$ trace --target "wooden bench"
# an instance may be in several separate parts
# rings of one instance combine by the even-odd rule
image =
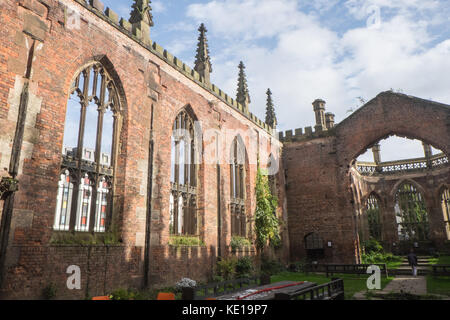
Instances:
[[[297,292],[289,293],[275,293],[275,297],[274,300],[345,300],[344,289],[344,283],[342,279],[337,279],[328,283],[301,290]]]

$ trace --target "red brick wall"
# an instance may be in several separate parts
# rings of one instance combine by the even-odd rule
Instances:
[[[423,196],[427,210],[430,226],[430,239],[437,248],[442,247],[447,238],[443,218],[443,214],[441,204],[441,197],[442,187],[450,185],[450,168],[448,167],[438,168],[431,170],[426,170],[401,174],[386,175],[382,177],[368,177],[357,175],[360,182],[361,197],[358,202],[360,218],[361,222],[365,222],[364,208],[366,200],[372,193],[379,197],[379,202],[383,227],[382,228],[382,241],[388,250],[396,250],[392,243],[399,243],[394,209],[395,203],[395,195],[399,186],[404,182],[413,184]],[[363,227],[361,231],[365,240],[368,236],[368,230]]]
[[[258,131],[260,136],[270,141],[278,149],[282,145],[252,119],[221,100],[209,89],[190,79],[163,59],[137,43],[130,35],[120,31],[104,18],[99,17],[73,0],[46,0],[49,10],[37,0],[19,1],[6,0],[0,3],[1,44],[0,51],[0,164],[8,166],[17,115],[13,112],[22,86],[27,62],[27,46],[32,42],[26,31],[41,39],[36,51],[32,66],[29,111],[31,115],[27,120],[19,174],[20,190],[16,194],[7,263],[7,273],[4,294],[13,297],[37,297],[50,279],[54,279],[63,297],[81,298],[87,289],[84,283],[80,293],[64,292],[66,275],[63,271],[69,263],[79,264],[85,270],[88,259],[91,267],[90,294],[102,293],[116,286],[131,286],[142,285],[146,218],[148,205],[147,190],[151,111],[153,105],[154,141],[153,181],[150,262],[151,285],[169,285],[187,275],[203,280],[211,275],[217,248],[217,193],[216,168],[214,164],[201,164],[199,172],[199,215],[202,221],[201,236],[206,244],[206,248],[173,249],[169,245],[170,142],[172,124],[179,111],[189,105],[194,115],[202,124],[203,132],[209,129]],[[95,60],[100,61],[114,78],[121,98],[123,117],[115,186],[114,219],[124,246],[109,248],[92,247],[89,260],[84,247],[48,247],[53,232],[52,228],[55,210],[68,91],[74,78],[85,65]],[[230,194],[229,165],[224,162],[221,166],[222,254],[226,254],[231,237],[229,202]],[[251,215],[255,207],[254,187],[256,172],[256,162],[247,164],[246,188],[247,196],[247,211]],[[67,4],[78,9],[82,16],[80,28],[68,28],[64,13]],[[244,139],[249,157],[255,157],[256,142]],[[279,215],[287,221],[287,212],[283,209],[284,193],[281,188]],[[200,257],[194,259],[186,252],[200,251]],[[289,251],[280,251],[279,256],[286,259]],[[288,249],[288,239],[285,234],[283,238]]]
[[[305,257],[304,237],[311,232],[316,232],[326,241],[333,240],[333,248],[325,248],[325,261],[352,263],[357,261],[359,248],[357,211],[361,208],[361,200],[372,186],[362,179],[355,178],[351,171],[352,162],[368,148],[381,139],[393,134],[422,140],[440,149],[448,155],[450,151],[450,110],[449,106],[404,95],[387,92],[381,94],[329,131],[322,133],[315,133],[314,137],[302,136],[286,139],[283,160],[287,175],[287,185],[286,192],[289,214],[289,236],[292,260],[298,260]],[[427,201],[430,206],[434,240],[443,242],[442,224],[440,224],[436,193],[440,185],[449,180],[448,169],[442,173],[432,173],[419,176],[419,180],[425,190]],[[390,183],[386,183],[386,179],[382,179],[374,186],[378,189],[382,186],[391,192]],[[394,207],[391,193],[385,200],[388,208]],[[391,227],[386,238],[392,239],[394,235]]]

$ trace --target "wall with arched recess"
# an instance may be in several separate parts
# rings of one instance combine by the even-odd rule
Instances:
[[[1,0],[0,21],[3,36],[0,43],[0,178],[9,174],[3,169],[9,165],[19,110],[25,85],[24,74],[29,74],[28,100],[23,143],[13,150],[22,150],[18,178],[20,186],[13,204],[8,206],[12,222],[0,231],[1,247],[8,250],[0,258],[0,297],[5,298],[41,298],[43,289],[52,282],[57,287],[57,298],[78,299],[93,295],[105,295],[119,288],[140,288],[146,285],[171,286],[185,276],[203,282],[212,276],[217,256],[234,255],[230,248],[230,167],[222,150],[222,140],[239,132],[253,132],[259,139],[243,138],[250,157],[254,155],[255,161],[249,165],[246,187],[249,193],[246,203],[249,213],[254,213],[256,205],[255,185],[257,170],[256,154],[264,148],[281,150],[282,144],[273,136],[273,130],[251,113],[244,112],[242,106],[215,85],[206,82],[199,74],[156,43],[144,43],[140,33],[134,34],[126,18],[121,20],[108,8],[104,13],[102,1],[72,0],[46,1],[47,6],[36,0],[23,1]],[[75,75],[90,61],[101,61],[115,81],[125,111],[124,115],[113,205],[113,227],[100,246],[90,235],[78,234],[71,240],[71,234],[53,231],[63,143],[65,117],[69,89]],[[170,245],[170,220],[171,128],[179,110],[188,105],[201,123],[203,150],[219,155],[219,159],[212,158],[199,164],[199,201],[197,205],[202,224],[198,235],[205,245],[186,248]],[[82,275],[81,290],[68,290],[66,268],[71,265],[79,265]],[[286,225],[287,215],[284,205],[283,177],[279,174],[279,213]],[[77,28],[68,23],[67,15],[74,8],[83,18]],[[288,244],[284,235],[285,246],[275,253],[282,257]],[[256,257],[256,250],[253,246],[243,252]],[[36,44],[32,60],[30,46]]]
[[[303,237],[310,232],[317,232],[326,242],[331,241],[333,246],[325,248],[325,261],[340,263],[358,263],[360,251],[358,214],[362,211],[364,192],[370,191],[364,179],[358,178],[352,165],[355,159],[379,140],[395,134],[421,140],[441,150],[448,155],[450,151],[450,106],[405,95],[391,92],[383,92],[336,126],[324,132],[315,133],[312,137],[305,137],[285,142],[283,160],[286,173],[290,244],[291,260],[297,260],[306,256]],[[390,200],[382,204],[386,207],[391,205]],[[427,182],[431,180],[431,176],[424,175]],[[431,184],[443,182],[441,178]]]
[[[449,165],[429,170],[429,169],[400,173],[370,176],[359,176],[363,186],[362,190],[363,198],[360,215],[361,224],[363,226],[366,218],[364,207],[366,198],[372,193],[376,193],[380,200],[382,231],[382,242],[386,249],[394,251],[400,251],[396,219],[394,211],[395,201],[395,195],[399,187],[404,183],[409,183],[415,186],[422,195],[424,199],[427,210],[430,229],[429,237],[430,243],[424,243],[420,245],[424,250],[428,247],[433,246],[447,250],[445,244],[447,239],[440,199],[442,187],[450,182],[450,167]],[[364,235],[363,229],[361,240],[367,239],[367,235]]]
[[[357,158],[361,153],[381,139],[394,134],[421,140],[441,150],[448,155],[450,151],[450,106],[401,94],[390,92],[383,92],[343,121],[334,128],[338,150],[337,159],[340,164],[346,164]]]

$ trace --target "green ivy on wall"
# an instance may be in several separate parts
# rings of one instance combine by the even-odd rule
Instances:
[[[278,243],[280,238],[280,223],[276,215],[276,210],[278,206],[278,200],[276,196],[272,194],[269,186],[268,177],[261,168],[258,168],[256,182],[256,204],[255,221],[256,243],[258,249],[262,249],[266,246],[268,242],[274,243]]]

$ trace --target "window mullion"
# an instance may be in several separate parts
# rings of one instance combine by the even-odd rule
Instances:
[[[105,112],[104,106],[99,106],[98,111],[97,134],[96,138],[95,157],[95,165],[96,171],[94,175],[93,187],[91,199],[91,206],[90,215],[89,232],[93,232],[95,225],[97,210],[97,203],[100,199],[97,199],[98,195],[98,191],[100,178],[99,171],[100,173],[101,146],[102,137],[103,121],[104,112]]]
[[[81,102],[80,122],[78,140],[76,159],[77,167],[77,173],[74,180],[73,195],[72,199],[76,199],[72,202],[69,229],[71,231],[75,231],[76,219],[78,213],[78,209],[79,195],[80,188],[79,188],[82,175],[81,166],[83,150],[84,128],[85,128],[86,110],[88,101],[84,96]],[[86,78],[84,85],[84,93],[86,93],[88,85]]]

